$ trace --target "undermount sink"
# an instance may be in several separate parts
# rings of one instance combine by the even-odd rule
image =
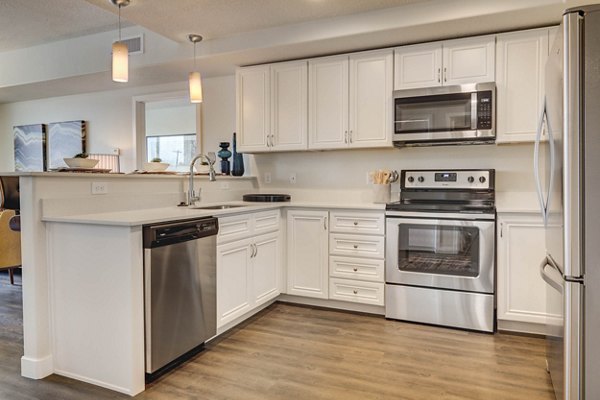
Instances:
[[[194,206],[190,208],[198,209],[215,210],[228,209],[232,208],[245,207],[245,205],[238,205],[225,204],[221,205],[203,206]]]

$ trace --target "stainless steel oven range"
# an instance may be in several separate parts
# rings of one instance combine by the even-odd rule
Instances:
[[[411,170],[401,172],[401,194],[400,201],[386,205],[386,264],[385,313],[387,318],[490,332],[495,330],[495,214],[494,170]]]

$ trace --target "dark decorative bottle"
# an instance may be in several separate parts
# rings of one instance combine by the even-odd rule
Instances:
[[[233,136],[233,167],[231,173],[234,176],[242,176],[244,173],[244,169],[243,154],[237,152],[236,134],[234,131]]]
[[[220,142],[218,146],[222,149],[218,152],[218,156],[222,159],[220,163],[221,169],[221,173],[225,174],[226,175],[230,175],[230,161],[228,160],[232,155],[231,151],[227,150],[230,144],[229,142]]]

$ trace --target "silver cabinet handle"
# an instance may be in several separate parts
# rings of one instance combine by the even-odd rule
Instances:
[[[356,244],[354,244],[353,247],[354,249],[358,249],[358,245]]]
[[[251,255],[250,258],[254,258],[257,254],[257,248],[255,244],[250,244],[251,251]]]
[[[444,67],[444,82],[447,82],[447,69],[448,68]]]
[[[327,230],[327,217],[324,217],[324,223],[323,227],[324,225],[324,230]]]
[[[356,226],[358,225],[358,221],[354,221],[353,223],[355,227]]]
[[[501,223],[500,226],[500,236],[502,239],[503,235],[503,223]]]
[[[353,270],[355,272],[359,271],[358,270],[358,268],[354,267]]]
[[[270,136],[271,140],[270,141],[271,143],[271,147],[274,147],[274,134],[271,134]]]
[[[354,295],[358,294],[358,291],[357,290],[353,290],[353,294],[356,294]]]
[[[437,71],[437,79],[438,83],[441,83],[441,68],[438,68]]]
[[[254,257],[256,257],[258,253],[258,249],[256,244],[253,244],[255,250],[254,255]]]
[[[353,130],[350,130],[349,137],[349,143],[352,143],[353,141],[352,137],[353,135]]]
[[[348,131],[346,130],[344,134],[344,142],[347,143],[348,143]]]

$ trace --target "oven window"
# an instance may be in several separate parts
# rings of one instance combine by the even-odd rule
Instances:
[[[480,243],[479,231],[476,227],[420,225],[416,224],[399,224],[398,253],[398,267],[401,271],[473,277],[479,276],[479,249]]]
[[[416,133],[471,130],[471,93],[457,93],[444,95],[426,96],[410,98],[399,98],[395,99],[395,133]]]

